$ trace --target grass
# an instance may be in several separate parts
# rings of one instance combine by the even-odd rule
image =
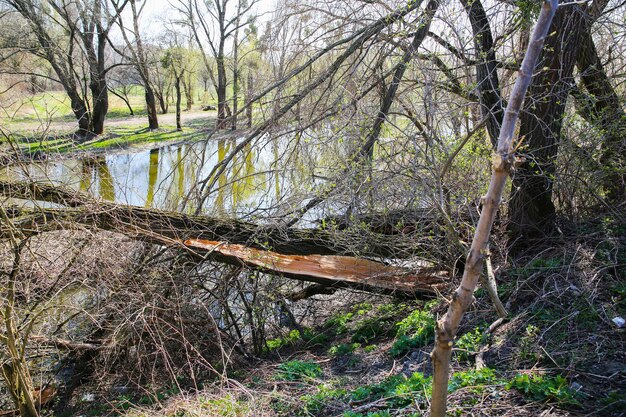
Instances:
[[[47,155],[94,150],[93,151],[124,148],[146,143],[176,142],[180,141],[191,142],[204,138],[205,134],[202,130],[188,129],[179,132],[172,126],[164,126],[155,132],[147,129],[138,129],[126,127],[115,127],[108,129],[106,134],[82,143],[75,143],[70,135],[52,136],[44,140],[38,140],[18,135],[11,135],[11,140],[15,142],[22,152],[28,154],[33,154],[40,151]]]
[[[203,131],[208,127],[206,121],[186,123],[183,132],[177,131],[175,127],[170,125],[163,125],[156,131],[150,131],[130,123],[125,126],[123,124],[109,125],[105,122],[106,133],[92,140],[78,144],[71,137],[76,128],[76,121],[71,109],[69,100],[63,91],[50,91],[19,99],[0,116],[0,122],[12,141],[25,154],[45,153],[47,155],[91,150],[100,151],[105,149],[120,148],[146,143],[155,143],[173,141],[193,141],[204,137]],[[110,93],[107,121],[129,118],[129,111],[125,103]],[[143,90],[138,86],[129,97],[135,116],[142,116],[146,114]],[[2,137],[0,144],[7,141]]]
[[[314,362],[295,360],[280,364],[274,378],[278,380],[296,381],[310,379],[314,379],[322,376],[323,372],[319,364]]]

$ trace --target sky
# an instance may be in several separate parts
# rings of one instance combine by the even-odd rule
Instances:
[[[171,17],[171,4],[175,4],[177,0],[144,0],[150,2],[145,6],[144,15],[142,18],[142,26],[149,31],[159,32],[162,27],[163,21]],[[271,17],[271,13],[267,13],[274,10],[275,6],[276,0],[260,0],[253,9],[256,13],[253,14],[263,15],[258,19],[261,21],[268,21]],[[233,6],[237,5],[236,0],[231,0]]]

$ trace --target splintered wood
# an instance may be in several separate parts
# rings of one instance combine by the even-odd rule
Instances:
[[[324,255],[286,255],[270,251],[251,248],[243,245],[215,241],[196,239],[188,239],[183,242],[187,247],[210,252],[214,256],[226,257],[231,261],[238,261],[243,264],[269,272],[279,273],[289,278],[325,284],[330,286],[360,288],[364,290],[388,293],[399,293],[409,295],[435,295],[446,285],[444,272],[425,268],[419,271],[385,265],[378,262],[346,256]]]

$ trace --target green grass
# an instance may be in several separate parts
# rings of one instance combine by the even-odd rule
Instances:
[[[201,139],[205,137],[205,133],[201,131],[193,129],[186,129],[182,131],[177,131],[173,126],[164,126],[156,131],[151,131],[146,129],[124,128],[114,128],[108,129],[107,134],[95,138],[89,141],[81,143],[75,143],[69,135],[53,136],[45,140],[36,140],[22,136],[12,134],[11,139],[20,148],[22,152],[29,154],[39,151],[49,154],[61,154],[71,152],[91,150],[102,150],[128,147],[139,144],[178,141],[192,142]]]
[[[323,372],[320,366],[315,362],[295,360],[280,364],[274,378],[278,380],[296,381],[317,378],[322,376]]]

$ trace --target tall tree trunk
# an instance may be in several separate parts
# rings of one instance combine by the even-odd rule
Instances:
[[[158,118],[156,104],[155,95],[152,87],[146,80],[145,85],[145,96],[146,104],[148,115],[149,129],[154,130],[159,128]]]
[[[83,136],[89,132],[91,123],[91,114],[89,111],[85,102],[79,94],[75,91],[73,89],[65,88],[66,92],[70,98],[71,106],[73,112],[78,122],[79,129],[78,134],[79,136]]]
[[[542,52],[539,67],[543,69],[534,75],[524,110],[520,117],[520,136],[529,150],[524,163],[516,170],[512,184],[512,194],[509,205],[509,214],[508,227],[513,239],[524,238],[539,238],[554,231],[556,212],[552,199],[552,194],[556,162],[566,101],[573,81],[572,74],[581,44],[580,39],[588,30],[585,5],[572,4],[558,8]]]
[[[454,340],[463,315],[474,299],[473,294],[482,271],[492,226],[497,213],[508,176],[516,161],[515,148],[513,141],[517,119],[541,51],[545,37],[549,32],[550,25],[558,5],[558,0],[544,3],[530,43],[509,100],[498,139],[496,152],[493,159],[493,169],[491,179],[467,259],[462,281],[452,296],[447,312],[437,323],[435,347],[431,354],[433,365],[433,386],[430,417],[445,417],[446,413],[450,359]]]
[[[239,69],[238,54],[239,30],[240,22],[242,1],[239,1],[236,22],[236,28],[234,33],[233,48],[233,106],[232,110],[231,127],[233,131],[237,129],[238,96],[239,88]]]
[[[181,118],[181,103],[182,99],[181,88],[181,76],[177,74],[175,76],[175,83],[176,105],[176,127],[178,131],[182,131]]]
[[[189,111],[191,110],[194,103],[193,92],[193,82],[191,74],[188,70],[187,72],[187,77],[183,76],[181,82],[182,80],[183,89],[185,93],[186,101],[186,110]]]
[[[92,93],[92,98],[93,102],[90,132],[96,135],[102,134],[104,131],[104,123],[108,109],[109,104],[108,101],[108,89],[103,75],[100,79],[93,80],[90,83],[90,89]]]
[[[621,102],[604,70],[591,35],[587,32],[581,41],[582,46],[577,58],[577,65],[581,80],[583,85],[591,97],[591,102],[581,114],[603,137],[601,160],[603,171],[602,184],[607,197],[612,204],[626,201],[626,115]]]
[[[248,70],[247,85],[247,90],[246,105],[246,109],[247,127],[250,128],[252,127],[252,104],[251,100],[253,96],[254,87],[253,84],[254,82],[252,68],[251,66]]]
[[[226,77],[225,60],[223,55],[217,57],[216,62],[217,66],[218,80],[217,90],[218,106],[218,112],[217,125],[218,129],[224,128],[226,119],[226,108],[227,104],[226,91]]]
[[[462,3],[468,15],[472,27],[478,63],[476,69],[477,86],[480,93],[480,98],[481,110],[483,117],[488,117],[487,124],[487,129],[493,146],[495,147],[504,115],[504,109],[501,96],[497,71],[495,51],[492,33],[488,19],[480,0],[462,0]]]

